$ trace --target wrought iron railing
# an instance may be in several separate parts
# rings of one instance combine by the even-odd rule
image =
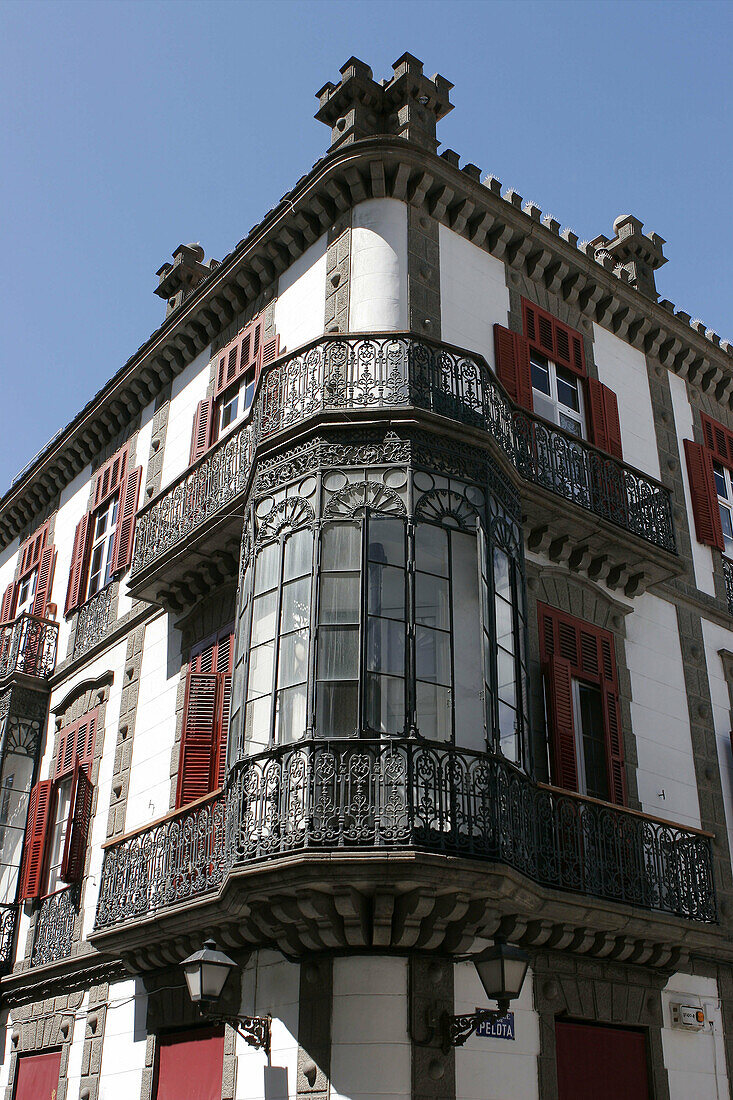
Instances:
[[[660,482],[608,456],[587,442],[513,405],[483,359],[455,348],[405,335],[351,336],[325,336],[293,354],[285,356],[262,373],[248,423],[224,439],[138,514],[132,572],[134,576],[179,543],[244,491],[257,446],[273,436],[322,412],[382,408],[421,408],[489,432],[525,479],[540,485],[664,549],[676,550],[669,492]]]
[[[733,616],[733,562],[724,556],[722,560],[728,608],[729,613]]]
[[[18,672],[44,679],[49,678],[55,668],[59,625],[55,621],[43,619],[24,613],[11,622],[0,626],[0,680]]]
[[[500,758],[416,740],[362,742],[329,740],[290,745],[237,763],[223,790],[211,798],[119,841],[105,850],[96,921],[97,930],[149,915],[183,901],[215,892],[235,868],[302,850],[416,849],[507,864],[537,883],[706,922],[717,919],[709,838],[701,833],[617,807],[538,785]]]
[[[77,917],[79,913],[79,894],[77,886],[70,886],[50,895],[42,900],[37,912],[31,962],[33,966],[44,965],[67,957],[71,954]]]
[[[12,969],[13,961],[13,949],[15,938],[15,932],[17,920],[17,906],[12,904],[0,904],[0,975],[5,975]]]
[[[99,591],[83,604],[77,614],[74,637],[73,656],[77,657],[99,641],[104,637],[110,624],[112,608],[112,592],[109,585]]]

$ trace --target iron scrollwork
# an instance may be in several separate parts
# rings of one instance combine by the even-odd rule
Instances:
[[[61,890],[43,899],[37,912],[32,957],[32,966],[44,965],[68,957],[71,953],[76,923],[79,912],[79,899],[78,888],[73,886]]]
[[[103,638],[110,624],[112,605],[112,593],[109,586],[100,590],[80,608],[77,617],[74,639],[73,656],[77,657]]]
[[[0,681],[17,672],[42,679],[48,679],[55,668],[59,627],[57,622],[40,618],[25,612],[12,622],[0,626]]]

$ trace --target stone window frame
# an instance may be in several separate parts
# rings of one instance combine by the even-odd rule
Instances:
[[[19,1054],[40,1054],[60,1048],[61,1052],[60,1074],[57,1100],[66,1100],[68,1085],[68,1075],[69,1057],[74,1035],[74,1024],[84,999],[84,992],[76,992],[66,995],[61,995],[51,999],[12,1008],[8,1018],[8,1024],[12,1021],[10,1061],[8,1083],[5,1092],[5,1100],[13,1100]]]

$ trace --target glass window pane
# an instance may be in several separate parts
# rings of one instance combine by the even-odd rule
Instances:
[[[294,532],[286,539],[284,551],[284,579],[289,580],[295,577],[300,577],[311,573],[312,563],[312,533],[310,529],[305,528]]]
[[[370,561],[368,568],[368,607],[369,613],[404,620],[405,614],[405,573],[403,569],[388,565],[381,565]]]
[[[453,704],[455,712],[455,742],[463,747],[483,748],[485,744],[482,655],[479,606],[478,543],[475,535],[454,531],[450,534],[451,552],[454,637],[453,682]]]
[[[498,595],[495,600],[496,624],[496,642],[510,652],[514,652],[513,615],[512,605]]]
[[[580,438],[582,435],[581,425],[579,421],[560,412],[558,422],[560,427],[576,436]]]
[[[497,652],[497,676],[498,696],[505,702],[515,707],[516,701],[515,664],[513,655],[498,647]]]
[[[369,728],[380,733],[397,734],[403,733],[405,724],[404,681],[397,677],[368,674],[366,681],[366,706],[367,710],[366,721]]]
[[[546,358],[533,350],[531,353],[531,366],[532,384],[533,388],[548,395],[551,393],[550,384],[549,364]]]
[[[360,556],[360,527],[355,524],[342,524],[334,523],[324,527],[322,535],[321,568],[326,571],[333,570],[343,571],[360,570],[361,563]]]
[[[318,680],[358,679],[358,628],[354,627],[339,628],[327,627],[319,631]]]
[[[405,525],[401,519],[382,519],[370,518],[368,525],[368,557],[370,561],[381,562],[404,567],[405,559]]]
[[[255,594],[275,588],[278,584],[279,544],[275,543],[270,543],[261,549],[257,556],[256,563],[254,589]]]
[[[731,518],[731,511],[727,506],[721,505],[719,507],[723,534],[725,539],[729,539],[733,538],[733,526]]]
[[[251,644],[255,646],[265,641],[271,640],[275,636],[277,607],[277,592],[270,592],[255,598],[252,605],[252,621]]]
[[[437,685],[417,682],[417,723],[420,734],[427,739],[443,741],[451,739],[451,701],[449,688]]]
[[[245,740],[247,751],[251,753],[268,746],[270,738],[270,727],[271,699],[269,695],[246,704],[245,712]]]
[[[503,702],[499,702],[498,709],[498,714],[500,745],[501,752],[509,760],[515,762],[519,761],[519,739],[517,729],[517,711]]]
[[[436,627],[447,630],[450,626],[449,593],[449,585],[447,580],[429,574],[417,573],[415,598],[417,623],[432,627]]]
[[[306,683],[307,678],[308,656],[308,634],[304,631],[281,636],[278,669],[278,687],[289,687],[296,684]]]
[[[317,732],[319,736],[332,737],[352,737],[357,728],[358,686],[355,681],[319,683],[317,687],[316,714]]]
[[[728,495],[725,474],[722,466],[715,462],[713,465],[717,496],[727,499]]]
[[[580,411],[578,388],[578,378],[561,368],[557,368],[557,380],[558,398],[559,402],[576,412]]]
[[[322,575],[320,587],[320,601],[319,616],[321,624],[338,623],[359,623],[359,574],[343,574]]]
[[[405,651],[405,623],[388,619],[370,618],[368,624],[367,649],[367,667],[369,671],[391,673],[397,675],[404,675]]]
[[[506,553],[498,548],[494,548],[494,584],[495,592],[500,595],[511,603],[510,561]]]
[[[418,679],[446,685],[450,685],[450,637],[448,633],[434,630],[418,625],[416,629],[416,673]]]
[[[273,685],[274,644],[269,642],[252,649],[250,653],[250,658],[248,684],[248,699],[271,693]]]
[[[415,541],[416,569],[444,577],[448,577],[448,535],[446,530],[430,524],[421,523],[416,526]]]
[[[304,736],[306,731],[306,685],[302,684],[278,692],[276,704],[275,733],[275,741],[280,744],[292,742]]]
[[[308,627],[310,622],[310,574],[297,580],[291,581],[283,586],[280,632],[287,632],[293,629],[302,629]]]

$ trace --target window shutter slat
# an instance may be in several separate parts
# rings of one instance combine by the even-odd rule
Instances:
[[[0,624],[4,624],[12,621],[14,617],[16,599],[17,587],[15,583],[11,582],[4,592],[0,609]]]
[[[209,793],[213,788],[212,778],[217,768],[217,706],[219,677],[216,673],[208,674],[190,673],[188,678],[184,716],[184,725],[181,744],[176,805],[180,807]]]
[[[618,459],[623,459],[622,451],[621,436],[617,397],[611,389],[595,379],[588,379],[587,383],[591,418],[592,441],[595,445]]]
[[[88,538],[90,531],[90,513],[86,513],[82,518],[76,528],[66,597],[65,612],[67,616],[77,608],[82,601],[82,593],[88,545]]]
[[[495,323],[494,330],[496,369],[497,376],[513,401],[529,411],[533,408],[531,373],[529,354],[529,346],[525,338]]]
[[[577,374],[584,377],[586,373],[583,338],[581,334],[558,320],[551,314],[525,299],[522,299],[523,332],[530,344],[557,364],[567,368]]]
[[[128,444],[126,444],[117,452],[98,470],[93,483],[93,499],[92,508],[95,509],[116,492],[127,474]]]
[[[572,691],[572,671],[570,663],[562,657],[554,656],[547,661],[545,666],[550,718],[552,727],[552,750],[555,784],[569,790],[578,791],[578,778],[574,731]]]
[[[42,552],[38,572],[38,578],[32,608],[32,614],[40,618],[44,618],[51,591],[56,559],[55,547],[51,546],[45,548]]]
[[[724,425],[705,414],[701,412],[701,422],[706,446],[718,461],[733,471],[733,432]]]
[[[266,367],[274,361],[280,355],[280,336],[276,335],[262,345],[262,351],[261,360],[257,370],[257,377],[262,369]]]
[[[690,440],[684,439],[684,445],[696,532],[698,540],[703,543],[724,550],[724,545],[721,521],[714,476],[712,455],[708,449]]]
[[[208,449],[211,436],[214,402],[208,398],[198,402],[194,418],[190,454],[190,464],[192,464],[204,455]]]
[[[626,805],[626,785],[623,740],[620,721],[620,707],[615,682],[603,681],[602,686],[608,775],[611,802],[621,805]]]
[[[62,881],[69,883],[79,882],[83,874],[92,809],[93,786],[77,756],[75,762],[70,813],[67,829],[63,858],[59,874]]]
[[[143,468],[139,466],[128,473],[123,484],[120,497],[120,517],[117,527],[113,549],[112,572],[117,573],[126,571],[132,560],[136,515]]]
[[[23,862],[20,880],[19,901],[34,899],[40,896],[46,840],[49,824],[51,797],[53,784],[51,780],[42,780],[34,786],[30,794],[28,816],[25,834]]]

